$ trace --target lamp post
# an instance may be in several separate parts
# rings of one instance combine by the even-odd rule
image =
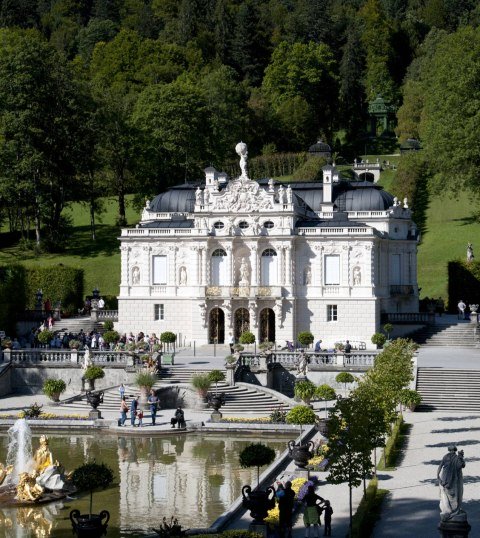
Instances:
[[[93,289],[92,294],[92,298],[98,300],[100,296],[100,292],[97,286]]]
[[[42,289],[38,289],[36,293],[36,306],[35,304],[36,310],[42,310],[42,306],[43,294]]]

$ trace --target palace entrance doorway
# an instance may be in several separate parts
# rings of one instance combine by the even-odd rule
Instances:
[[[235,341],[237,342],[241,335],[243,333],[250,330],[250,316],[249,311],[245,308],[240,308],[235,311],[234,320],[234,333]]]
[[[275,342],[275,314],[273,310],[269,308],[266,308],[261,311],[260,316],[260,342],[268,341],[271,342]]]
[[[223,310],[215,306],[210,312],[209,317],[209,343],[212,344],[214,343],[223,344],[225,340],[225,319]]]

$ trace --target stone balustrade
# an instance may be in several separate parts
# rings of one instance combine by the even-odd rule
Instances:
[[[116,322],[118,321],[118,310],[91,309],[91,317],[92,321],[99,321],[101,322],[109,320]]]
[[[72,350],[39,349],[8,350],[4,350],[4,362],[10,362],[14,365],[41,364],[45,366],[56,366],[60,364],[69,365],[75,365],[79,364],[83,366],[84,362],[84,351]],[[106,351],[91,351],[90,356],[93,364],[101,366],[119,366],[124,367],[133,365],[133,358],[128,352]]]
[[[318,353],[310,352],[306,352],[306,355],[309,360],[309,369],[320,369],[325,366],[348,367],[356,366],[367,367],[373,366],[375,357],[380,352],[374,351],[354,351],[349,354],[326,352]],[[268,364],[279,364],[288,370],[296,369],[300,358],[300,352],[277,351],[267,355],[248,353],[242,353],[240,357],[240,365],[256,368],[266,368]]]

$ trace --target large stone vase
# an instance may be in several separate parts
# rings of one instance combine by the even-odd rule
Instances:
[[[300,444],[296,445],[295,441],[291,440],[288,444],[289,452],[290,456],[294,461],[295,464],[298,468],[303,469],[307,466],[308,462],[312,457],[313,453],[312,451],[314,446],[312,440],[305,444]]]
[[[72,525],[74,534],[75,534],[80,538],[98,538],[107,534],[108,522],[110,518],[110,514],[107,510],[103,510],[98,514],[80,514],[80,510],[76,509],[70,512],[70,518]]]
[[[248,484],[242,487],[242,503],[244,508],[250,510],[250,515],[253,519],[253,525],[262,525],[270,509],[274,508],[275,504],[275,491],[273,487],[269,486],[265,491],[261,490],[252,490]]]

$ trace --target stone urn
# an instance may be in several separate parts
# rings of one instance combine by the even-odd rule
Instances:
[[[260,525],[264,524],[264,520],[267,516],[269,510],[275,507],[275,492],[274,488],[270,486],[265,490],[252,490],[250,485],[245,485],[242,489],[242,506],[250,511],[250,515],[253,519],[253,525]]]
[[[74,534],[75,534],[80,538],[98,538],[107,534],[108,522],[110,518],[110,514],[107,510],[103,510],[98,514],[80,514],[79,509],[75,509],[70,512],[70,518],[72,525]]]
[[[314,445],[312,440],[305,444],[300,444],[296,445],[295,441],[291,440],[288,444],[289,452],[290,456],[293,459],[296,466],[301,469],[304,469],[308,463],[308,461],[312,458]]]
[[[93,392],[91,391],[87,391],[86,394],[86,398],[92,409],[96,410],[101,403],[103,403],[104,391]]]
[[[209,407],[213,408],[216,413],[225,403],[225,393],[216,394],[212,394],[208,393],[207,398],[207,402]]]

